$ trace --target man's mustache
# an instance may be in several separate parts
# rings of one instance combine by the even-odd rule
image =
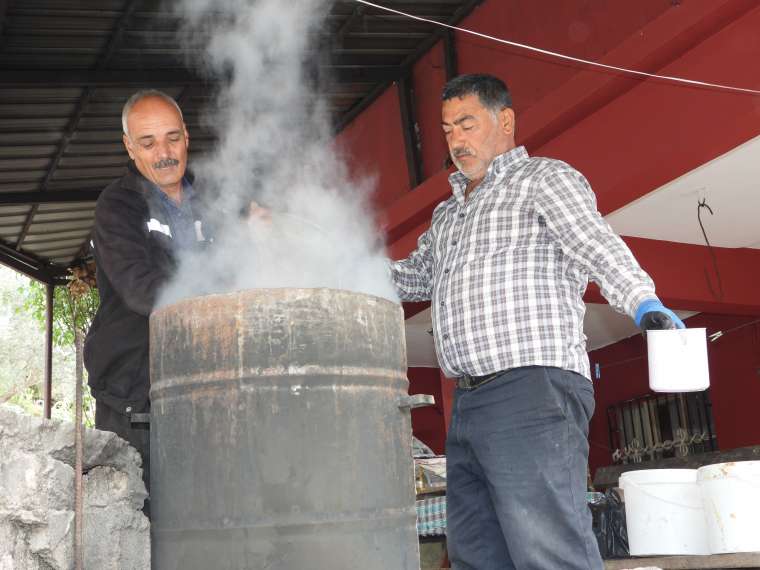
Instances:
[[[179,160],[171,158],[166,158],[168,159],[163,159],[153,164],[153,169],[161,169],[173,166],[179,165]]]
[[[461,147],[461,148],[454,149],[452,152],[454,158],[459,158],[465,156],[474,156],[470,149],[469,149],[465,147]]]

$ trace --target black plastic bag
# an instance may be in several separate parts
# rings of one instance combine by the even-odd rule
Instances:
[[[629,557],[629,549],[624,505],[618,489],[613,488],[607,490],[601,499],[588,505],[592,512],[593,526],[593,531],[596,536],[601,556],[605,559],[625,558]]]

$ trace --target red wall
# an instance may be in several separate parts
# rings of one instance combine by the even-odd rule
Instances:
[[[489,34],[589,58],[601,56],[672,6],[669,2],[626,3],[603,0],[555,0],[549,14],[545,4],[528,0],[507,1],[487,0],[463,21],[461,26]],[[374,204],[381,209],[410,190],[396,85],[386,91],[338,135],[337,142],[346,156],[352,175],[359,177],[376,176]],[[459,73],[487,72],[495,74],[505,79],[510,86],[518,115],[570,78],[578,68],[535,57],[506,46],[458,33],[455,38]],[[440,124],[440,94],[445,81],[443,45],[439,42],[413,66],[412,75],[415,98],[415,113],[419,129],[423,178],[428,178],[443,169],[447,151]]]
[[[711,314],[699,314],[687,320],[687,327],[705,327],[708,334],[724,330],[724,336],[707,344],[711,384],[710,391],[719,449],[727,449],[760,444],[760,423],[755,421],[760,403],[760,322],[731,331],[727,330],[755,321],[757,317],[732,316]],[[599,467],[612,464],[606,411],[608,406],[649,393],[647,361],[643,337],[639,335],[589,353],[593,371],[597,362],[601,368],[601,378],[594,380],[596,399],[596,410],[590,426],[590,462],[592,473]]]
[[[497,37],[586,59],[598,59],[667,10],[675,7],[669,2],[610,2],[606,0],[555,0],[549,4],[532,0],[513,0],[508,2],[489,0],[463,21],[461,27]],[[579,67],[530,53],[524,50],[458,32],[456,39],[459,60],[460,72],[484,72],[502,77],[510,87],[517,112],[523,111],[577,73]]]
[[[388,89],[336,137],[336,142],[340,152],[346,157],[350,175],[355,179],[363,180],[374,178],[372,201],[377,209],[390,203],[410,190],[409,176],[407,168],[397,89],[393,87]]]
[[[543,3],[530,0],[503,1],[489,0],[476,9],[459,26],[471,30],[584,58],[598,59],[665,11],[674,8],[670,2],[626,2],[558,0],[551,3],[551,10]],[[509,85],[518,119],[518,144],[520,140],[519,115],[579,72],[577,67],[529,54],[524,51],[457,31],[455,40],[459,73],[489,73],[501,77]],[[416,114],[420,130],[424,177],[429,177],[442,169],[447,151],[440,124],[440,96],[445,80],[442,46],[440,42],[415,65],[413,77],[416,100]]]
[[[434,406],[428,406],[412,410],[412,416],[413,432],[415,436],[429,446],[436,454],[444,454],[445,448],[446,426],[444,398],[442,393],[440,372],[438,368],[409,368],[407,372],[410,383],[409,394],[426,394],[433,395],[436,402]]]

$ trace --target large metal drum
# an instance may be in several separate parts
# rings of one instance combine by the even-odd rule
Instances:
[[[409,410],[403,407],[408,388],[402,308],[378,297],[331,289],[264,289],[190,299],[158,310],[151,317],[151,498],[154,568],[159,570],[286,569],[406,570],[419,568]]]

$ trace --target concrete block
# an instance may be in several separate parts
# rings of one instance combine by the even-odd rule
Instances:
[[[73,541],[74,531],[74,424],[31,417],[0,408],[0,496],[0,570],[70,570],[74,563]],[[139,454],[123,440],[113,433],[86,429],[84,460],[84,568],[103,570],[150,570],[150,524],[141,511],[146,496]]]

